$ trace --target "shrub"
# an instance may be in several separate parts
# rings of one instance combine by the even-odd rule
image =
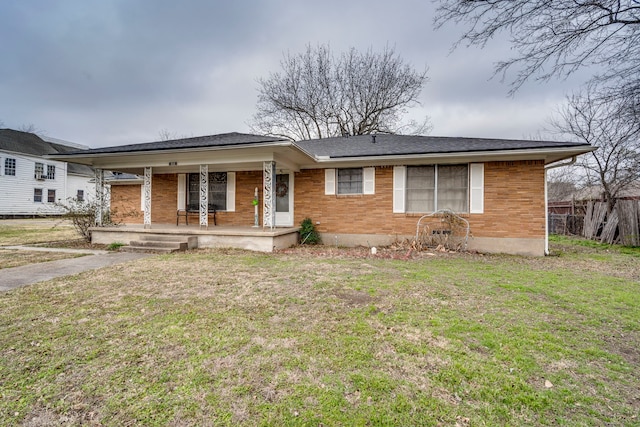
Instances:
[[[300,240],[301,244],[317,244],[321,243],[321,239],[312,220],[310,218],[306,218],[301,222],[300,233]]]

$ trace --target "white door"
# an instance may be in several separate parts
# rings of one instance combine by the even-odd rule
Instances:
[[[275,225],[283,227],[293,227],[293,208],[294,204],[293,193],[294,195],[293,186],[293,173],[276,174],[275,194],[276,198],[276,206]]]

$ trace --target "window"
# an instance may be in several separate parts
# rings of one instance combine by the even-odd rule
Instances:
[[[56,190],[49,189],[48,192],[48,197],[47,199],[48,203],[55,203],[56,199]]]
[[[227,210],[227,172],[210,172],[208,176],[208,211],[223,211]],[[187,185],[188,195],[188,210],[199,211],[199,206],[200,195],[199,190],[200,188],[199,173],[188,174],[188,181]]]
[[[350,168],[346,169],[337,169],[337,194],[362,194],[363,182],[363,172],[362,168]]]
[[[54,180],[55,178],[55,165],[47,165],[47,172],[46,179]]]
[[[406,211],[420,213],[433,212],[438,210],[447,209],[457,212],[468,212],[468,165],[436,165],[434,166],[410,166],[406,168]]]
[[[33,201],[39,203],[43,202],[42,201],[43,190],[39,188],[34,188],[34,196]]]
[[[84,190],[77,190],[76,200],[80,202],[84,201]]]
[[[416,167],[407,167],[407,181],[406,185],[407,209],[408,212],[433,212],[435,207],[435,166],[420,166]]]
[[[44,179],[45,178],[44,173],[44,165],[41,163],[35,163],[34,178],[38,180]]]
[[[6,175],[15,176],[16,174],[16,160],[13,158],[5,158],[4,165],[4,174]]]

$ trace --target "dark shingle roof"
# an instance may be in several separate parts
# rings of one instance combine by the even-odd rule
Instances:
[[[19,131],[11,129],[0,129],[0,150],[4,150],[28,155],[41,156],[48,154],[58,154],[60,151],[56,144],[52,144],[45,141],[36,135],[31,133]]]
[[[44,140],[35,134],[11,129],[0,129],[0,150],[29,155],[39,157],[47,155],[65,153],[78,151],[77,148],[50,142]],[[93,176],[93,169],[89,166],[71,163],[68,163],[68,172],[72,174],[86,176]]]
[[[591,147],[587,143],[543,141],[472,138],[422,136],[377,134],[373,143],[373,135],[326,138],[327,139],[299,141],[295,143],[298,147],[310,155],[316,157],[342,158],[384,156],[457,153],[541,149],[580,147]]]
[[[127,153],[147,151],[156,151],[182,149],[215,147],[234,146],[282,141],[284,139],[258,135],[238,133],[230,133],[179,139],[118,146],[75,151],[72,153],[91,154],[108,154]]]

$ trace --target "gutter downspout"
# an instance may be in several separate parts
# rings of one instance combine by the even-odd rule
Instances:
[[[549,228],[548,223],[549,219],[548,206],[548,197],[547,174],[548,170],[571,165],[576,164],[577,156],[573,155],[570,161],[564,163],[552,164],[546,165],[544,169],[544,189],[545,211],[545,247],[544,251],[545,255],[549,256]]]

